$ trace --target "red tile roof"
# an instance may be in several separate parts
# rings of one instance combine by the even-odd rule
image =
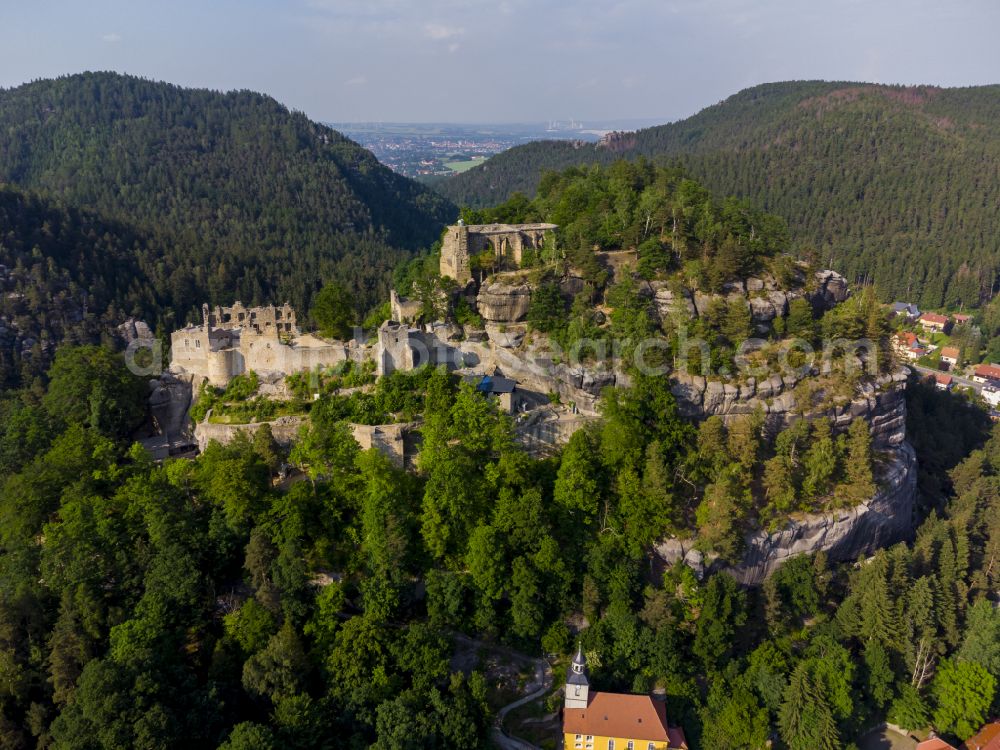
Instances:
[[[934,313],[924,313],[920,316],[919,321],[924,322],[944,325],[948,322],[948,317],[946,316]]]
[[[952,382],[952,376],[944,374],[935,374],[935,378],[936,382],[942,385],[950,385]]]
[[[1000,750],[1000,721],[995,721],[986,725],[974,736],[965,742],[964,746],[965,750]]]
[[[904,331],[897,334],[898,340],[902,343],[909,347],[914,345],[917,341],[917,337],[913,332]]]
[[[563,732],[573,734],[607,736],[646,741],[667,741],[670,748],[687,748],[683,731],[676,727],[668,727],[665,704],[647,695],[637,695],[597,692],[590,695],[587,709],[564,708]]]
[[[953,746],[937,737],[933,737],[920,743],[916,746],[916,750],[956,750]]]
[[[943,347],[941,350],[941,358],[947,357],[952,359],[956,359],[959,357],[960,351],[957,347]]]
[[[976,367],[974,371],[975,376],[990,379],[1000,379],[1000,366],[992,364],[981,364]]]
[[[954,314],[953,318],[956,322],[963,323],[967,322],[971,320],[972,316],[967,314]]]

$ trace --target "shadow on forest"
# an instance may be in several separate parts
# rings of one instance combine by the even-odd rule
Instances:
[[[989,417],[982,409],[971,404],[964,395],[939,390],[916,377],[911,377],[907,389],[907,438],[916,451],[919,464],[918,483],[918,514],[921,518],[934,508],[942,508],[952,490],[948,472],[956,466],[972,451],[981,447],[990,434],[991,423]]]

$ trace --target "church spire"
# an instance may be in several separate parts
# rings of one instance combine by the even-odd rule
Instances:
[[[578,650],[572,661],[568,671],[565,692],[564,708],[586,708],[588,703],[589,689],[589,682],[586,658],[582,649],[582,643],[578,645]]]
[[[585,674],[587,669],[586,658],[582,650],[582,643],[578,643],[578,650],[572,662],[571,667],[572,671],[577,674]]]

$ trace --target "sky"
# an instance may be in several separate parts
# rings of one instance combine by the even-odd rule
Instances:
[[[346,0],[0,0],[0,87],[86,70],[115,70],[188,86],[262,91],[318,120],[344,122],[541,122],[555,119],[600,120],[639,118],[668,121],[685,117],[742,89],[761,83],[795,79],[859,80],[871,82],[960,86],[1000,83],[1000,2],[993,0]]]

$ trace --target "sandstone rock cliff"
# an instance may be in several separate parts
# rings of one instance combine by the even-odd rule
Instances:
[[[854,507],[823,514],[803,515],[789,520],[784,528],[773,532],[759,531],[746,535],[744,553],[737,564],[727,565],[694,549],[694,540],[668,539],[655,546],[656,553],[666,566],[682,559],[699,574],[715,570],[727,570],[743,584],[756,586],[785,561],[794,556],[826,551],[831,560],[841,561],[854,559],[907,538],[912,532],[913,511],[916,493],[917,469],[916,456],[911,446],[904,441],[890,451],[879,478],[879,491],[870,500]]]
[[[780,429],[800,418],[814,419],[823,416],[833,420],[835,430],[845,430],[853,420],[860,417],[869,421],[876,447],[887,447],[901,444],[905,439],[905,386],[910,371],[903,366],[893,373],[878,377],[873,383],[862,383],[853,398],[838,405],[825,407],[800,407],[793,390],[802,378],[790,373],[773,375],[758,382],[751,378],[740,385],[711,381],[699,376],[676,373],[671,376],[672,390],[677,400],[680,412],[686,416],[698,419],[716,416],[726,419],[762,410],[771,429]]]
[[[527,314],[531,298],[531,287],[527,284],[511,285],[499,282],[488,282],[481,287],[477,299],[477,307],[480,315],[488,322],[501,323],[514,323],[524,320]]]
[[[760,330],[767,330],[774,320],[787,315],[789,302],[798,298],[806,298],[816,309],[825,310],[847,299],[849,292],[846,280],[831,269],[815,272],[812,282],[808,286],[803,283],[791,289],[781,289],[776,279],[767,273],[760,278],[752,277],[743,282],[732,282],[725,285],[721,294],[715,294],[681,288],[668,282],[655,281],[648,284],[654,309],[661,321],[671,320],[677,323],[707,314],[715,303],[723,301],[729,304],[742,303],[749,307],[753,324]]]

